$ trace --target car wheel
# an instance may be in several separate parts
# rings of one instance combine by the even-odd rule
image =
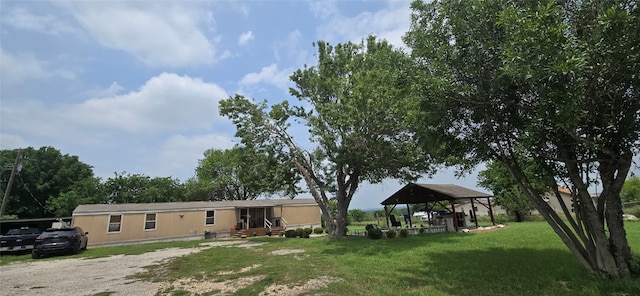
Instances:
[[[41,258],[41,255],[35,251],[32,251],[32,259],[37,259]]]

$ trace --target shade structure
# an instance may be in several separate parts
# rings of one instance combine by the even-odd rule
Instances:
[[[484,193],[460,186],[451,184],[427,184],[409,183],[381,203],[382,205],[405,204],[416,204],[429,202],[459,200],[479,198],[490,198],[492,195]]]
[[[469,200],[474,209],[472,215],[475,218],[475,212],[474,201],[480,198],[487,198],[488,207],[492,223],[495,224],[493,213],[491,206],[491,199],[492,195],[474,190],[464,187],[452,184],[427,184],[409,183],[386,199],[380,203],[384,206],[387,219],[387,227],[389,224],[389,212],[386,206],[393,205],[392,210],[399,204],[406,204],[408,213],[410,211],[409,204],[432,204],[426,208],[430,212],[435,203],[439,203],[443,201],[449,201],[451,206],[454,217],[456,213],[455,203],[460,200]],[[457,231],[458,227],[456,222],[455,229]],[[476,226],[477,228],[477,219],[475,219]]]

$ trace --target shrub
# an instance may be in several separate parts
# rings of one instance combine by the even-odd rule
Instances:
[[[322,228],[314,228],[313,231],[314,234],[322,234],[324,231],[324,229]]]
[[[304,232],[303,228],[296,228],[295,231],[295,236],[302,238],[304,236]]]
[[[279,233],[279,235],[280,237],[285,236],[285,231],[283,230],[282,229]]]
[[[372,239],[381,239],[382,237],[382,230],[381,230],[378,228],[373,228],[368,231],[367,232],[368,237]]]
[[[495,215],[494,218],[496,224],[504,224],[508,222],[509,220],[509,216],[504,214],[497,214],[499,215]]]
[[[399,232],[399,236],[404,238],[408,237],[408,230],[406,229],[401,229]]]
[[[421,234],[425,233],[425,229],[424,228],[420,228],[419,231],[420,235]]]
[[[292,229],[288,230],[286,230],[285,235],[285,237],[289,238],[293,238],[296,237],[296,231]]]
[[[396,232],[394,230],[390,230],[387,232],[386,233],[387,238],[395,238],[396,236]]]
[[[640,218],[640,206],[632,206],[634,207],[629,207],[624,209],[623,211],[626,215],[627,214],[633,215]]]
[[[304,228],[303,231],[303,236],[301,237],[305,238],[309,238],[311,233],[312,233],[313,230],[310,228]]]
[[[378,228],[379,227],[375,224],[367,224],[365,227],[365,229],[367,232],[374,228]]]

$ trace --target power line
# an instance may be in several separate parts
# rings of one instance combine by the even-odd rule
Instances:
[[[20,179],[24,188],[36,202],[36,203],[42,207],[42,209],[49,213],[54,214],[45,207],[33,194],[26,185],[26,184],[22,178],[21,175],[17,175]]]

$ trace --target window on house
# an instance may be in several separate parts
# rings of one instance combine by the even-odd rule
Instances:
[[[122,215],[110,215],[109,221],[108,232],[120,232],[121,230],[122,219]]]
[[[215,223],[215,211],[213,210],[209,210],[207,211],[206,212],[206,225],[214,225]]]
[[[156,213],[149,213],[145,214],[145,230],[155,230],[156,228]]]

